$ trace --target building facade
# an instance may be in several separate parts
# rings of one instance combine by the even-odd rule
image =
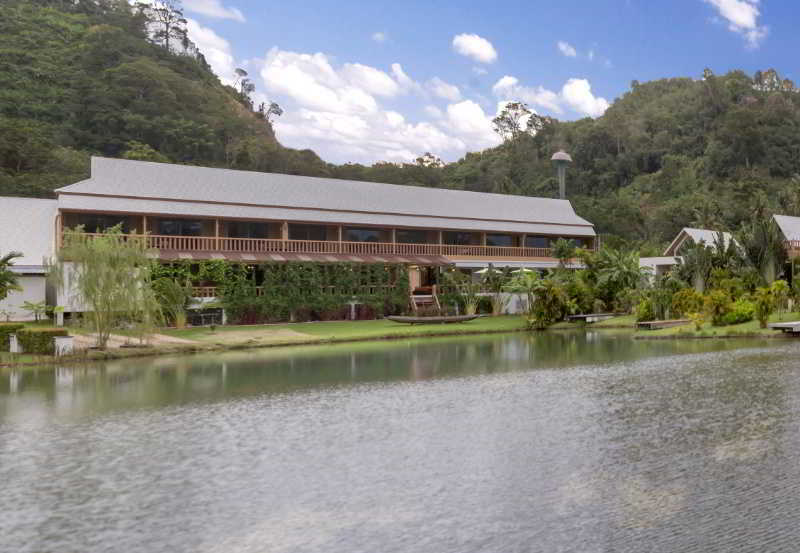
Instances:
[[[412,288],[426,285],[431,267],[444,265],[476,270],[490,265],[544,269],[558,265],[551,252],[552,243],[563,237],[581,247],[596,248],[597,238],[592,224],[576,215],[569,201],[298,176],[113,159],[93,157],[90,178],[56,190],[57,200],[39,200],[51,202],[50,221],[37,222],[36,233],[53,238],[49,254],[55,253],[67,229],[82,226],[89,235],[120,223],[125,232],[141,235],[162,261],[222,259],[250,264],[301,261],[408,264]],[[69,298],[58,297],[58,305],[69,305]],[[212,297],[213,288],[197,292]],[[14,250],[13,242],[2,247]]]

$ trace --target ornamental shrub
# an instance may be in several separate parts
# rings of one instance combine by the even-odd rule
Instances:
[[[724,318],[731,308],[731,302],[726,292],[722,290],[713,290],[705,296],[704,305],[705,311],[714,326],[720,326],[724,324]]]
[[[692,288],[684,288],[673,295],[671,303],[671,308],[673,316],[678,317],[688,316],[688,314],[702,311],[703,307],[703,296],[697,292]]]
[[[10,345],[9,339],[9,335],[17,332],[26,326],[24,324],[16,323],[0,323],[0,351],[9,351]]]
[[[744,299],[740,299],[730,305],[730,311],[723,316],[722,319],[723,324],[728,325],[739,324],[751,321],[755,315],[755,305],[751,302]]]
[[[775,300],[772,291],[768,288],[761,287],[757,289],[753,295],[753,299],[755,308],[755,315],[759,322],[761,328],[766,328],[769,317],[775,308]]]
[[[653,303],[649,298],[643,298],[637,305],[635,309],[635,313],[637,322],[646,321],[650,321],[655,320],[655,313]]]
[[[47,355],[51,355],[55,354],[54,341],[55,336],[69,336],[68,330],[61,328],[27,328],[17,332],[18,339],[24,353],[30,353]]]

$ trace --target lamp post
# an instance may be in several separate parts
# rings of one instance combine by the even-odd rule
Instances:
[[[565,199],[566,195],[565,177],[567,165],[572,162],[571,156],[562,150],[560,150],[551,156],[551,160],[556,167],[558,176],[559,186],[559,195],[560,199]]]

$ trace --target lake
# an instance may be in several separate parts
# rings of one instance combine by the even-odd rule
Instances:
[[[67,369],[0,373],[0,551],[19,553],[287,552],[350,553],[435,552],[795,552],[800,542],[800,343],[792,340],[633,340],[623,331],[577,331],[382,342],[119,361]]]

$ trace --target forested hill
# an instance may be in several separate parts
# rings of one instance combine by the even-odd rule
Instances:
[[[170,30],[171,46],[167,49],[164,38],[154,39],[158,14],[136,11],[126,0],[3,0],[0,16],[0,194],[47,196],[53,188],[87,177],[90,154],[120,157],[297,173],[327,166],[311,151],[290,150],[278,145],[265,114],[252,105],[246,87],[223,86],[193,44],[185,38],[185,23]]]
[[[508,131],[504,144],[442,166],[425,157],[412,164],[334,165],[323,162],[313,151],[284,149],[276,140],[265,112],[253,107],[245,87],[224,87],[190,42],[176,34],[170,49],[153,34],[152,14],[139,13],[125,0],[5,0],[0,21],[0,194],[47,196],[56,187],[85,178],[90,154],[244,169],[539,196],[553,196],[558,192],[549,156],[562,147],[575,159],[568,173],[567,193],[579,214],[593,222],[613,242],[616,236],[642,246],[642,253],[654,253],[683,226],[735,229],[757,210],[800,215],[800,95],[794,85],[771,70],[751,76],[738,71],[716,77],[709,69],[695,77],[632,83],[630,91],[615,101],[603,117],[569,122],[534,116],[525,132],[515,130],[513,109],[498,123]]]

